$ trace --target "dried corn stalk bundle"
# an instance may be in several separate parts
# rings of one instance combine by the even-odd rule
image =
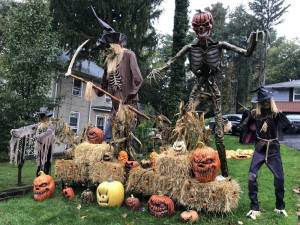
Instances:
[[[77,146],[76,145],[74,156],[75,163],[83,163],[98,162],[103,160],[103,157],[105,153],[112,153],[114,150],[112,146],[108,144],[104,143],[100,144],[91,144],[87,142],[84,142]]]
[[[111,176],[114,180],[119,181],[124,184],[125,182],[125,170],[124,165],[121,164],[116,162],[106,162],[102,162],[90,163],[89,168],[89,179],[94,183],[100,183],[104,181],[107,181]]]
[[[215,181],[207,183],[200,183],[194,179],[189,179],[184,182],[181,192],[179,203],[184,206],[192,208],[198,210],[204,210],[208,212],[221,213],[226,213],[230,212],[238,206],[238,202],[240,193],[240,186],[236,181],[231,179],[227,179],[223,181]]]

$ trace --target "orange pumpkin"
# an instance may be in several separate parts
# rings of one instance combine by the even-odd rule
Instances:
[[[206,183],[214,180],[218,174],[220,170],[220,162],[218,154],[218,152],[213,149],[209,147],[205,147],[203,148],[196,148],[191,155],[190,159],[192,171],[194,175],[195,179],[202,183]]]
[[[125,165],[128,160],[128,153],[125,151],[123,150],[119,152],[118,156],[118,160],[121,164]]]
[[[197,212],[193,210],[189,210],[182,212],[180,215],[181,218],[183,222],[187,222],[191,223],[195,222],[199,220],[199,216]]]
[[[89,128],[87,132],[87,138],[89,143],[94,144],[101,144],[103,142],[104,138],[104,132],[100,129],[96,127],[91,127],[93,128]]]
[[[42,201],[51,197],[55,191],[55,184],[54,180],[50,175],[46,175],[43,171],[39,171],[39,176],[34,179],[33,186],[33,190],[34,196],[33,196],[36,201]]]
[[[128,197],[125,202],[125,204],[129,209],[134,210],[139,210],[141,206],[141,204],[140,200],[132,195],[130,196],[132,197]]]
[[[152,195],[147,203],[150,214],[154,216],[159,217],[169,216],[173,214],[174,212],[174,203],[171,198],[167,197],[169,196],[159,195]]]
[[[70,200],[72,200],[75,196],[75,194],[73,188],[71,187],[65,186],[67,187],[63,188],[62,192],[64,197]]]

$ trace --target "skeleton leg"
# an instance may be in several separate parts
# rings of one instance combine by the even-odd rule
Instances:
[[[222,176],[227,177],[228,177],[228,170],[226,156],[225,147],[223,142],[224,138],[223,125],[222,117],[221,100],[221,94],[219,89],[215,81],[212,81],[210,84],[211,94],[212,92],[212,98],[215,114],[215,121],[216,125],[215,134],[215,139],[216,145],[221,163],[221,170]]]
[[[211,95],[210,93],[204,92],[204,90],[200,84],[198,83],[194,85],[189,98],[188,107],[188,111],[195,111],[197,106],[198,106],[200,102],[208,99]]]

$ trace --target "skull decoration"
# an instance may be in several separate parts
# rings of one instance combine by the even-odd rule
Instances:
[[[67,187],[63,188],[62,193],[64,197],[70,200],[72,200],[75,196],[75,194],[73,188],[71,187],[65,186]]]
[[[187,148],[184,140],[180,141],[175,141],[173,145],[173,147],[174,151],[179,153],[183,153],[187,151]]]
[[[55,184],[54,180],[51,176],[47,175],[42,171],[40,171],[39,174],[39,176],[34,179],[33,186],[33,190],[34,196],[33,196],[36,201],[42,201],[51,197],[55,191]]]
[[[92,144],[101,144],[103,142],[104,138],[104,132],[100,129],[96,127],[93,127],[88,129],[87,134],[88,142]]]
[[[124,187],[122,183],[118,181],[114,181],[111,177],[108,181],[105,181],[100,184],[97,189],[96,193],[97,197],[97,201],[100,207],[112,207],[121,206],[124,200]]]
[[[172,199],[167,196],[161,195],[152,195],[147,203],[150,214],[157,217],[162,217],[172,215],[174,212],[174,204],[172,200]]]
[[[218,154],[215,150],[209,147],[206,147],[202,148],[198,148],[192,152],[190,160],[191,160],[191,164],[192,170],[196,180],[197,180],[202,183],[206,183],[214,180],[216,177],[220,169],[220,162]]]
[[[128,197],[125,202],[125,204],[129,209],[134,210],[139,210],[141,206],[141,204],[140,200],[132,195],[130,196],[132,197]]]
[[[192,23],[193,30],[194,30],[199,40],[200,39],[207,39],[211,34],[212,29],[214,21],[212,16],[210,12],[203,12],[199,11],[193,16]]]
[[[128,153],[125,151],[123,150],[119,152],[118,156],[118,160],[121,164],[125,165],[125,164],[128,160]]]
[[[94,196],[93,192],[89,189],[91,188],[87,188],[87,189],[83,191],[80,198],[82,203],[84,204],[88,204],[94,202],[95,197]]]

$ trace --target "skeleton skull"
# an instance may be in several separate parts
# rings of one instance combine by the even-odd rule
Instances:
[[[193,30],[194,30],[196,34],[199,39],[207,39],[211,34],[212,29],[214,21],[212,16],[210,12],[200,12],[202,11],[198,12],[193,16],[192,23]]]
[[[198,148],[192,153],[191,158],[191,165],[193,173],[195,177],[199,182],[204,183],[212,181],[215,179],[220,169],[220,162],[219,157],[217,151],[216,151],[209,147],[205,147],[203,148]]]
[[[185,141],[183,140],[179,141],[175,141],[173,145],[173,149],[177,152],[186,152],[187,148],[186,147]]]

